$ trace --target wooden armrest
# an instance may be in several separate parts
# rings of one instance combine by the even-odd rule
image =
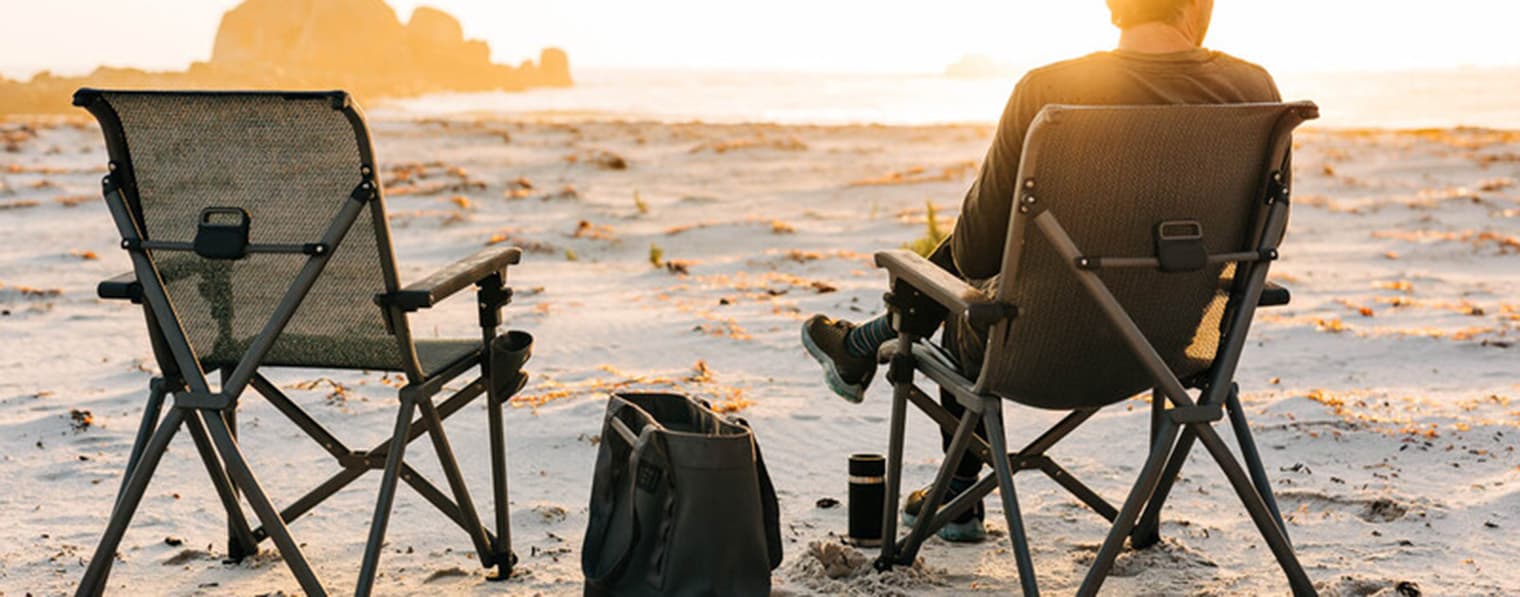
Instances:
[[[963,314],[976,305],[993,303],[994,299],[965,281],[917,254],[907,250],[892,250],[875,253],[875,262],[877,267],[885,269],[896,279],[901,279],[954,314]]]
[[[383,304],[395,306],[407,311],[429,308],[467,287],[520,262],[522,251],[516,247],[487,247],[438,271],[431,275],[396,292],[377,296],[377,301]]]
[[[97,285],[97,296],[102,299],[111,300],[129,300],[135,303],[142,301],[142,287],[138,282],[134,272],[127,272],[101,282]]]

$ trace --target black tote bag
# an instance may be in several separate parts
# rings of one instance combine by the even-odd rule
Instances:
[[[767,595],[770,589],[770,573],[782,560],[777,498],[752,433],[743,419],[727,419],[688,397],[669,394],[616,394],[608,402],[595,471],[582,559],[586,596],[648,596]]]

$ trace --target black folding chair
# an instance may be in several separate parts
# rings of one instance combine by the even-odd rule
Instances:
[[[1157,542],[1160,509],[1194,442],[1202,442],[1227,477],[1298,595],[1315,593],[1293,551],[1238,399],[1234,375],[1257,306],[1287,303],[1287,290],[1269,287],[1266,278],[1287,224],[1291,133],[1301,122],[1318,117],[1313,103],[1206,106],[1048,107],[1034,120],[1026,141],[1001,274],[991,296],[910,251],[878,252],[875,263],[889,271],[893,288],[886,298],[898,333],[887,378],[894,385],[883,545],[878,568],[911,563],[927,537],[995,490],[999,490],[1024,594],[1039,592],[1013,481],[1017,471],[1039,470],[1114,524],[1077,594],[1096,595],[1128,536],[1137,549]],[[1152,389],[1151,449],[1138,480],[1120,508],[1115,508],[1048,457],[1046,452],[1104,407]],[[953,435],[943,463],[908,536],[897,540],[896,513],[901,477],[906,406],[912,403]],[[1008,452],[1002,401],[1072,413],[1018,452]],[[965,370],[956,356],[926,341],[942,323],[986,342],[980,372]],[[992,464],[994,472],[942,506],[954,471],[966,456]],[[966,409],[958,418],[914,385],[919,373]],[[1243,469],[1212,425],[1228,415],[1246,463]],[[986,439],[977,436],[978,423],[985,423]]]
[[[469,535],[481,563],[505,579],[516,562],[510,543],[502,406],[525,382],[532,337],[520,332],[497,335],[501,309],[511,300],[505,271],[521,258],[518,248],[488,248],[409,286],[400,286],[370,136],[360,110],[344,92],[162,92],[81,90],[73,98],[102,125],[110,160],[103,193],[134,271],[100,285],[100,296],[142,303],[160,374],[155,380],[107,528],[76,594],[102,594],[118,546],[171,439],[181,427],[188,428],[229,519],[229,558],[236,560],[255,554],[261,541],[270,538],[306,593],[324,595],[326,591],[286,526],[371,469],[384,471],[356,591],[363,596],[371,590],[398,480],[406,482]],[[373,370],[405,373],[395,425],[390,438],[369,450],[352,450],[298,406],[260,373],[267,367]],[[249,385],[333,456],[341,470],[280,511],[265,493],[240,450],[236,429],[237,401]],[[482,525],[441,422],[482,394],[486,394],[495,514],[494,532]],[[407,316],[474,285],[481,333],[478,339],[414,340]],[[451,493],[442,492],[403,459],[407,444],[425,433],[432,439]],[[479,375],[439,404],[432,401],[444,385],[479,367]],[[262,525],[252,528],[241,509],[240,497],[246,499]],[[207,372],[220,371],[220,386],[213,390]],[[165,397],[173,401],[160,421]]]

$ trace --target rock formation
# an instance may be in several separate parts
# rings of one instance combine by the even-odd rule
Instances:
[[[56,77],[44,71],[25,83],[0,79],[0,113],[59,113],[70,109],[69,97],[77,87],[346,89],[361,98],[413,96],[437,92],[515,91],[536,87],[572,85],[568,56],[562,49],[543,49],[537,63],[525,61],[517,67],[492,63],[487,42],[465,38],[461,22],[444,11],[419,6],[404,25],[385,0],[247,0],[223,15],[209,62],[196,62],[183,72],[157,72],[103,67],[85,77]]]

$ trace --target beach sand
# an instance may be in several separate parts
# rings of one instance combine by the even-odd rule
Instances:
[[[466,536],[408,489],[399,494],[377,585],[381,594],[578,594],[579,554],[604,399],[615,389],[674,389],[710,399],[752,421],[780,494],[787,559],[773,576],[778,594],[952,594],[1015,591],[1017,580],[997,499],[987,500],[994,541],[968,546],[929,541],[916,568],[830,579],[808,549],[812,542],[836,542],[847,526],[844,507],[819,508],[820,498],[846,498],[846,456],[886,450],[889,389],[879,379],[861,406],[832,397],[797,340],[800,321],[816,311],[859,320],[878,312],[885,279],[869,255],[923,236],[926,202],[932,202],[947,230],[992,133],[980,126],[848,127],[460,120],[374,122],[403,281],[412,281],[491,242],[518,244],[527,253],[510,278],[518,293],[507,322],[538,337],[531,382],[508,413],[513,538],[522,564],[504,585],[484,582]],[[1520,133],[1308,131],[1298,136],[1296,210],[1274,279],[1293,289],[1293,305],[1261,313],[1238,375],[1244,401],[1301,560],[1324,594],[1516,594],[1520,580],[1520,337]],[[97,189],[105,158],[98,130],[78,119],[0,123],[0,567],[0,595],[70,593],[103,530],[154,368],[138,307],[95,299],[94,284],[129,268]],[[239,565],[223,565],[225,534],[217,500],[186,434],[176,437],[123,544],[109,586],[121,594],[292,594],[300,590],[271,548]],[[1202,452],[1196,452],[1165,511],[1161,546],[1123,554],[1105,589],[1112,594],[1280,594],[1286,583],[1222,476]],[[1106,524],[1046,479],[1021,474],[1020,495],[1042,587],[1052,595],[1073,592],[1106,531]],[[272,378],[353,446],[370,446],[391,428],[395,378],[357,372],[280,371]],[[1138,398],[1106,409],[1052,454],[1111,501],[1122,500],[1143,459],[1148,407]],[[286,504],[335,469],[326,454],[251,392],[240,409],[244,449],[276,504]],[[370,474],[291,527],[321,577],[340,593],[353,587],[378,481]],[[476,405],[451,419],[451,438],[482,508],[489,508],[484,407]],[[905,489],[929,482],[940,442],[926,418],[910,418]],[[472,303],[460,298],[413,326],[422,337],[475,335]],[[1059,415],[1010,405],[1007,415],[1015,446],[1032,438]],[[419,441],[409,453],[411,464],[441,480],[430,447]]]

